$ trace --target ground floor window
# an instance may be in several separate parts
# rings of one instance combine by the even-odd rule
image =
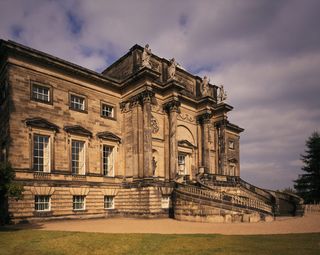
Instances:
[[[44,195],[36,195],[35,198],[35,210],[38,211],[50,211],[51,209],[51,201],[50,196]]]
[[[104,196],[104,208],[107,209],[113,209],[114,207],[114,197],[112,196]]]
[[[80,196],[76,195],[78,196],[73,196],[73,210],[84,210],[85,208],[85,196]]]
[[[170,201],[171,203],[170,198],[170,196],[168,195],[164,195],[163,197],[162,195],[161,202],[161,208],[166,209],[170,208]]]

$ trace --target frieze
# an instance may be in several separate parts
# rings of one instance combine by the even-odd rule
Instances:
[[[192,116],[188,114],[184,113],[180,113],[177,117],[178,120],[186,121],[188,122],[195,123],[195,118]]]

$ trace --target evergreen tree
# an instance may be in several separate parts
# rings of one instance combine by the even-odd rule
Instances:
[[[294,187],[297,191],[297,194],[302,197],[305,201],[305,203],[314,203],[312,202],[320,203],[320,135],[318,132],[314,132],[306,141],[306,150],[304,155],[301,155],[301,159],[305,165],[301,169],[306,173],[300,175],[298,179],[294,181],[295,183]]]
[[[14,183],[15,173],[10,163],[6,162],[0,162],[0,225],[7,223],[9,223],[10,218],[8,212],[8,202],[10,198],[13,198],[17,200],[22,199],[23,186],[15,182]]]

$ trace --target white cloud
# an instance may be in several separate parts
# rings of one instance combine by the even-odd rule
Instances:
[[[246,129],[241,138],[241,155],[243,176],[265,187],[281,188],[288,186],[298,173],[300,167],[296,162],[304,149],[304,142],[311,132],[320,126],[319,74],[320,58],[320,35],[318,31],[320,2],[311,0],[303,1],[265,1],[245,0],[215,1],[207,0],[191,1],[148,0],[124,1],[80,0],[76,1],[2,0],[0,4],[0,37],[14,40],[91,69],[100,71],[117,58],[124,54],[136,43],[143,45],[149,43],[154,53],[165,58],[175,57],[180,64],[190,70],[197,70],[199,76],[208,74],[214,84],[224,84],[229,96],[228,102],[235,107],[230,120]]]

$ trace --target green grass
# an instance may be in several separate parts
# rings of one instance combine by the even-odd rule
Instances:
[[[310,234],[267,235],[243,236],[209,235],[172,235],[150,234],[114,234],[92,233],[50,231],[32,230],[16,230],[0,229],[0,255],[13,254],[17,255],[30,254],[88,254],[92,255],[99,254],[110,254],[114,255],[121,254],[139,255],[146,254],[211,254],[219,254],[223,255],[234,254],[257,254],[261,255],[268,254],[276,255],[287,254],[300,254],[304,255],[311,254],[320,254],[320,233]]]

